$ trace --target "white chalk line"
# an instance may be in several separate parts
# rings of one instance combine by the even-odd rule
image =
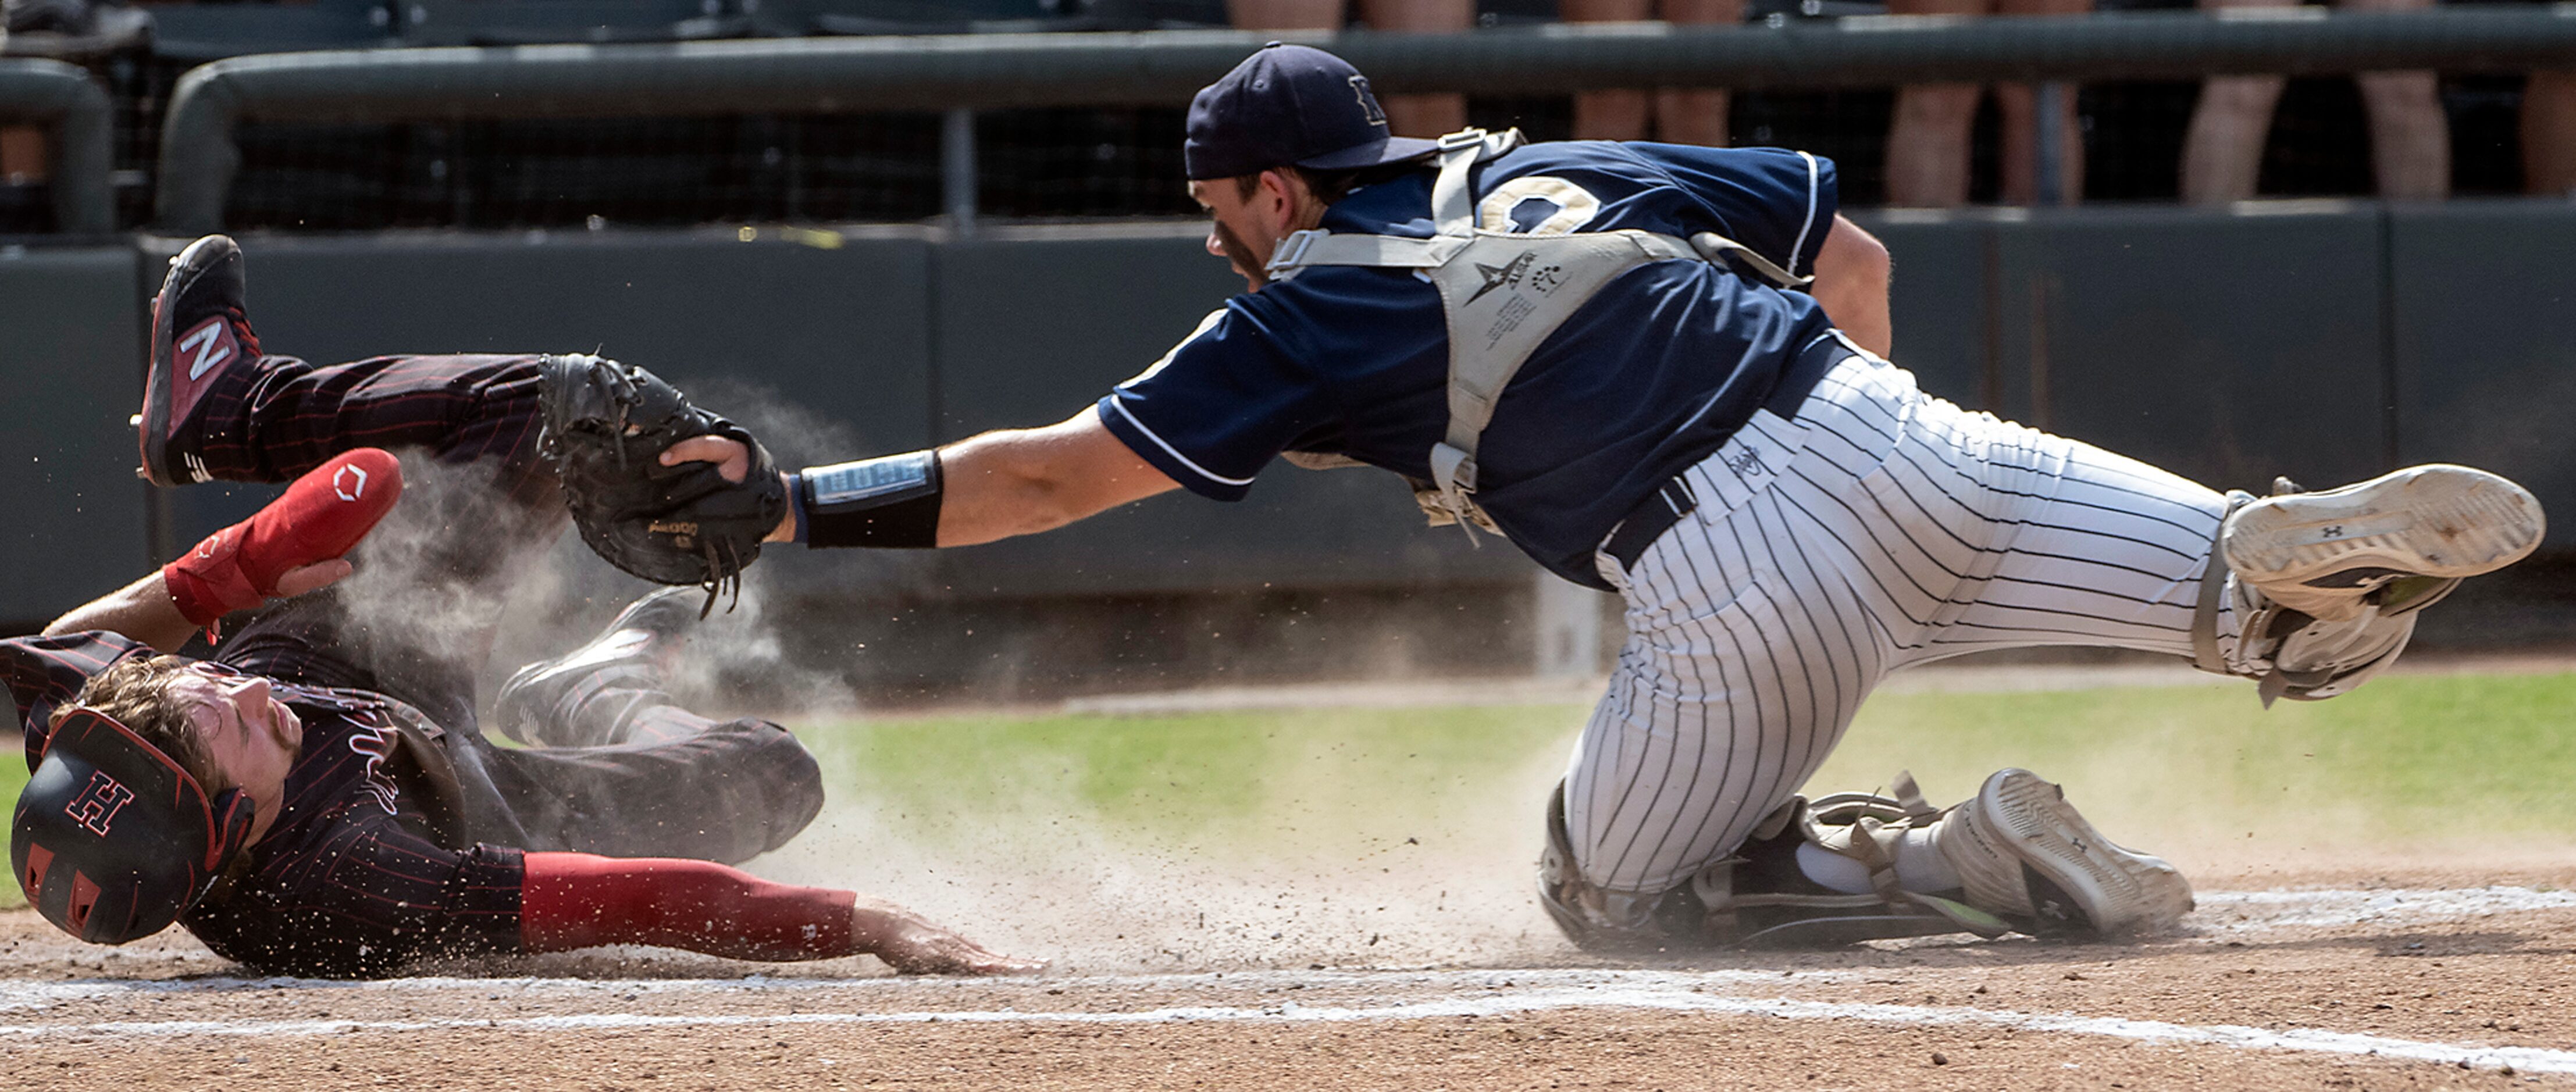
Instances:
[[[0,981],[0,1011],[42,1010],[63,1003],[180,995],[267,995],[286,989],[301,991],[298,1002],[335,992],[418,995],[442,992],[473,993],[517,999],[576,1000],[609,996],[715,994],[754,995],[841,990],[923,997],[967,991],[1017,993],[1077,986],[1087,992],[1261,991],[1353,989],[1383,994],[1417,992],[1450,995],[1534,987],[1570,990],[1642,986],[1683,991],[1719,986],[1836,985],[1861,980],[1862,972],[1838,970],[1735,970],[1660,971],[1624,968],[1481,969],[1428,970],[1274,970],[1004,979],[944,978],[774,978],[760,975],[723,979],[615,979],[428,977],[352,981],[287,978],[211,977],[163,980]]]
[[[1856,971],[1656,971],[1613,968],[1380,971],[1247,971],[1087,977],[1054,981],[1084,992],[1327,989],[1439,994],[1428,999],[1343,1005],[1173,1006],[1110,1012],[1000,1009],[721,1015],[598,1013],[503,1018],[378,1021],[337,1019],[120,1021],[58,1024],[0,1024],[0,1040],[120,1037],[320,1035],[451,1030],[574,1032],[700,1027],[959,1023],[1133,1025],[1204,1023],[1341,1023],[1489,1017],[1578,1010],[1642,1010],[1938,1027],[1985,1027],[2104,1037],[2136,1042],[2358,1056],[2550,1074],[2576,1074],[2576,1051],[2445,1043],[2304,1028],[2283,1030],[1969,1008],[1807,1001],[1712,992],[1849,982]],[[267,993],[283,988],[401,993],[459,991],[573,998],[608,995],[850,990],[915,997],[969,988],[1030,994],[1050,981],[751,978],[736,979],[415,978],[368,982],[224,978],[153,981],[0,982],[0,1011],[43,1010],[62,1003],[140,995]],[[2237,933],[2259,929],[2462,919],[2505,913],[2576,908],[2576,893],[2505,887],[2462,890],[2206,892],[2201,911],[2234,913],[2246,921],[2203,924],[2204,930]]]
[[[2419,889],[2216,892],[2199,894],[2193,922],[2205,931],[2237,931],[2300,927],[2336,927],[2375,923],[2389,924],[2474,918],[2493,915],[2576,908],[2576,892],[2493,886],[2473,889]],[[2216,921],[2218,914],[2236,914],[2242,921]]]
[[[588,1032],[700,1027],[975,1024],[1169,1025],[1203,1023],[1325,1024],[1507,1016],[1586,1009],[1640,1010],[1817,1021],[1853,1021],[1921,1027],[1979,1027],[2083,1035],[2162,1045],[2197,1045],[2361,1057],[2550,1074],[2576,1074],[2576,1053],[2539,1048],[2449,1044],[2315,1029],[2272,1030],[2234,1025],[2188,1025],[2157,1021],[1936,1007],[1722,996],[1638,982],[1629,988],[1536,989],[1507,994],[1352,1007],[1283,1002],[1270,1007],[1176,1006],[1129,1012],[1031,1011],[1014,1010],[726,1015],[597,1014],[454,1020],[133,1021],[64,1025],[0,1025],[0,1039],[205,1036],[321,1036],[362,1032],[411,1033],[435,1031]]]

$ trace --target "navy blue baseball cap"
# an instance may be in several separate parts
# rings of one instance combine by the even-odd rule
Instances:
[[[1341,58],[1311,47],[1271,42],[1195,96],[1186,121],[1185,172],[1191,181],[1235,177],[1291,165],[1323,170],[1351,169],[1420,158],[1437,150],[1435,140],[1391,136],[1385,114],[1363,75]]]

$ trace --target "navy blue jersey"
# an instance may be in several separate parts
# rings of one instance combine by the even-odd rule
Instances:
[[[1780,388],[1796,355],[1831,329],[1812,299],[1708,262],[1681,260],[1647,264],[1621,274],[1537,348],[1503,395],[1478,450],[1478,502],[1511,540],[1554,573],[1602,588],[1591,554],[1627,512],[1662,483],[1715,450]],[[1255,476],[1283,450],[1343,455],[1420,480],[1429,478],[1428,454],[1447,429],[1448,338],[1437,289],[1408,270],[1321,266],[1230,300],[1161,361],[1100,400],[1105,426],[1150,463],[1195,493],[1226,501],[1243,498]],[[1716,231],[1801,276],[1809,272],[1838,207],[1832,163],[1805,153],[1636,143],[1563,142],[1528,145],[1478,167],[1473,179],[1485,227],[1543,234],[1638,229],[1682,237]],[[1337,232],[1429,237],[1432,169],[1356,190],[1326,211],[1321,227]]]
[[[429,822],[398,789],[389,764],[403,762],[385,700],[373,693],[297,685],[272,679],[273,694],[301,720],[305,736],[286,778],[282,812],[259,842],[249,847],[244,870],[225,897],[203,902],[183,916],[183,924],[219,955],[267,972],[336,976],[381,974],[419,955],[515,952],[519,943],[518,902],[523,869],[520,850],[484,845],[452,850],[432,840]],[[151,649],[114,633],[96,632],[0,640],[0,672],[21,712],[31,770],[40,756],[53,708],[77,694],[88,678],[128,655],[150,654]]]

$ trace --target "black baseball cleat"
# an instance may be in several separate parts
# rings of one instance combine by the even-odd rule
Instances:
[[[259,358],[262,350],[244,312],[245,284],[242,254],[233,240],[225,235],[209,235],[196,240],[171,260],[169,273],[154,302],[152,351],[143,406],[136,419],[141,459],[140,476],[157,485],[174,486],[211,480],[197,450],[202,428],[192,418],[203,396],[226,374]]]
[[[492,724],[513,741],[553,747],[599,746],[621,741],[627,714],[642,705],[668,702],[660,693],[669,661],[684,644],[688,630],[699,622],[696,587],[673,587],[658,590],[631,603],[594,639],[563,656],[526,665],[508,679],[495,698]]]

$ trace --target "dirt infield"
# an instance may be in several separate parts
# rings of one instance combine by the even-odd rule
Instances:
[[[2132,716],[2121,739],[2095,726],[2119,708],[1883,702],[1855,731],[1864,770],[1949,763],[1941,783],[1956,794],[1991,755],[2035,753],[2079,788],[2089,814],[2163,852],[2196,880],[2201,906],[2177,935],[2112,944],[1941,939],[1796,953],[1722,953],[1639,963],[1590,958],[1558,940],[1531,896],[1532,802],[1543,798],[1583,708],[1570,687],[1488,688],[1477,696],[1537,711],[1497,711],[1445,736],[1432,716],[1459,693],[1249,691],[1094,712],[1149,717],[1212,706],[1304,710],[1433,702],[1419,715],[1168,721],[1053,724],[1037,742],[958,720],[822,742],[840,802],[791,845],[755,863],[764,876],[883,892],[1006,950],[1056,960],[1045,976],[1007,981],[893,979],[871,959],[763,966],[628,949],[417,969],[418,977],[371,984],[249,979],[176,931],[119,950],[78,946],[23,909],[0,915],[0,1088],[726,1090],[746,1088],[1171,1089],[2227,1088],[2492,1089],[2576,1085],[2576,871],[2553,828],[2561,690],[2486,684],[2444,690],[2392,687],[2329,706],[2343,720],[2312,723],[2314,706],[2239,724],[2192,691],[2203,679],[2122,669],[2072,679],[2183,724]],[[2068,678],[2019,670],[1937,676],[1926,691],[2023,689]],[[2419,734],[2452,751],[2382,750],[2420,740],[2387,727],[2468,718],[2486,730]],[[2086,731],[1984,735],[1990,719],[2088,725]],[[2442,712],[2508,691],[2529,705]],[[878,777],[917,738],[940,745]]]
[[[767,968],[636,949],[438,969],[438,976],[369,984],[246,979],[176,932],[120,950],[75,946],[25,910],[0,915],[0,1065],[14,1087],[701,1089],[918,1087],[1091,1089],[1340,1086],[1375,1088],[2497,1088],[2576,1083],[2576,893],[2558,889],[2576,876],[2526,871],[2504,881],[2431,868],[2303,875],[2274,891],[2206,890],[2185,934],[2124,944],[1933,940],[1822,952],[1729,954],[1645,965],[1610,963],[1544,944],[1496,965],[1436,967],[1296,964],[1293,954],[1151,974],[1094,968],[1002,982],[890,979],[869,959]]]

